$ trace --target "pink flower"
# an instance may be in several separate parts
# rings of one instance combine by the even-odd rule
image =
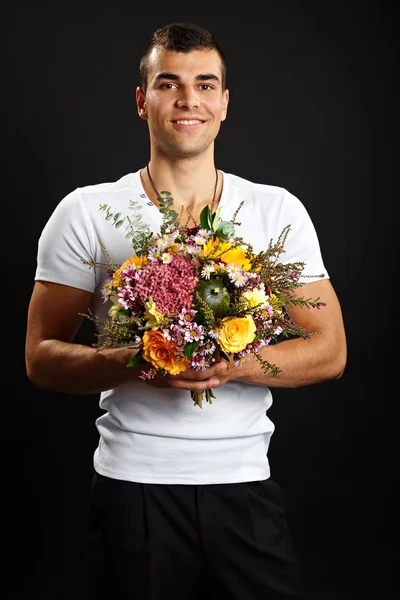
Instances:
[[[195,267],[190,260],[180,255],[176,255],[169,264],[154,263],[154,262],[148,264],[137,274],[137,278],[134,287],[137,299],[143,304],[150,298],[156,303],[157,310],[163,314],[177,314],[185,307],[188,311],[191,307],[193,293],[198,279],[195,271]]]

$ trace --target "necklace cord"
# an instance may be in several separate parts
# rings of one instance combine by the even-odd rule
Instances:
[[[211,205],[211,212],[213,212],[214,204],[215,201],[218,184],[218,171],[216,167],[215,168],[215,172],[216,176],[213,194]],[[158,190],[157,190],[150,174],[149,164],[147,162],[146,169],[149,181],[158,199],[160,196]]]

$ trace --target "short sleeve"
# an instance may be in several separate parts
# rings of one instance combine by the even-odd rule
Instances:
[[[285,246],[285,253],[282,258],[283,262],[287,263],[292,262],[304,262],[303,276],[299,279],[301,283],[309,283],[323,279],[329,279],[329,275],[324,263],[316,230],[311,218],[303,203],[296,197],[285,189],[285,196],[283,204],[285,208],[281,216],[282,222],[282,226],[290,225],[290,227]]]
[[[94,253],[93,237],[89,220],[83,206],[79,188],[63,198],[57,206],[47,222],[38,241],[37,264],[35,276],[35,280],[57,283],[92,292],[95,288],[95,276],[94,269],[90,269],[87,265],[83,263],[82,259],[90,260]]]

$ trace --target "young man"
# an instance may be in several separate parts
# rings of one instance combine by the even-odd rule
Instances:
[[[100,438],[94,457],[94,477],[90,502],[89,543],[92,598],[155,600],[167,598],[186,600],[214,592],[219,599],[249,600],[302,598],[301,578],[286,523],[282,492],[270,476],[267,450],[274,427],[266,413],[272,402],[270,386],[294,387],[308,385],[340,377],[346,364],[346,341],[340,306],[325,268],[313,224],[300,200],[282,188],[254,183],[216,169],[214,162],[214,141],[227,114],[229,97],[224,54],[208,32],[189,24],[171,24],[156,31],[140,62],[141,84],[136,93],[138,115],[148,123],[150,142],[149,165],[114,182],[75,189],[60,202],[40,235],[36,279],[29,308],[26,345],[26,369],[32,383],[39,388],[77,394],[101,392],[100,405],[105,412],[96,422]],[[88,309],[104,318],[108,309],[99,291],[106,275],[99,269],[90,269],[80,260],[98,256],[100,239],[115,263],[122,263],[131,253],[131,243],[105,219],[98,206],[104,203],[127,215],[131,199],[141,204],[144,221],[156,232],[162,222],[156,197],[163,188],[171,191],[176,210],[188,210],[196,221],[204,205],[221,206],[223,220],[229,220],[242,200],[240,235],[260,251],[290,223],[293,231],[287,238],[285,261],[305,261],[307,274],[325,274],[321,279],[305,279],[298,295],[325,300],[326,306],[320,310],[293,309],[291,316],[301,326],[321,333],[308,340],[292,339],[261,349],[265,358],[282,369],[277,378],[264,374],[257,361],[251,359],[240,368],[221,360],[205,371],[190,370],[145,382],[138,378],[143,366],[126,368],[133,351],[125,347],[100,350],[75,343],[75,336]],[[187,391],[199,391],[218,387],[216,401],[196,410]]]

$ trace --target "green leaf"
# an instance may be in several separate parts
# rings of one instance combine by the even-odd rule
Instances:
[[[131,367],[142,364],[146,364],[147,362],[144,358],[141,352],[138,352],[137,354],[132,357],[129,361],[126,366],[129,367]]]
[[[195,351],[198,347],[200,343],[200,340],[197,341],[191,342],[190,342],[185,345],[184,349],[184,353],[187,358],[190,359]]]
[[[211,212],[209,207],[207,204],[202,210],[200,214],[200,226],[201,228],[206,230],[210,230],[211,224]]]
[[[161,195],[171,196],[171,193],[168,191],[163,190],[163,191],[160,192],[160,196]]]
[[[218,224],[220,219],[221,207],[218,207],[216,211],[213,216],[212,225],[212,230],[215,231],[218,229]]]
[[[229,363],[230,361],[229,356],[219,348],[218,351],[221,357],[228,361]]]

